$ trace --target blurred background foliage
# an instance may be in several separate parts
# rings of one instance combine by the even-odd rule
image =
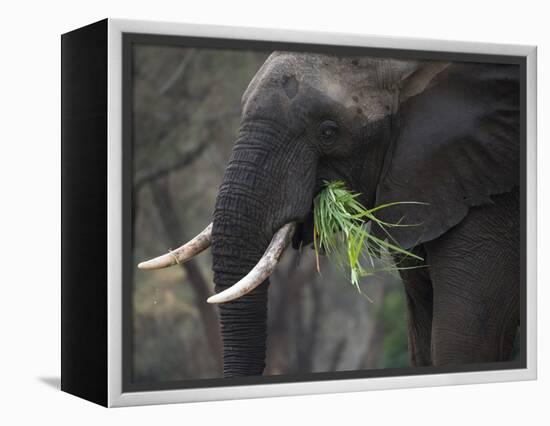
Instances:
[[[134,165],[133,234],[134,264],[177,247],[203,229],[210,221],[216,195],[239,126],[241,97],[251,79],[268,56],[269,52],[135,45],[133,59],[133,159]],[[370,303],[353,289],[342,273],[334,268],[325,258],[321,258],[321,276],[316,269],[313,249],[306,247],[300,252],[288,249],[271,280],[269,306],[267,374],[283,374],[408,366],[404,292],[399,278],[391,275],[380,275],[364,279],[361,287],[375,303]],[[134,382],[151,382],[220,377],[222,373],[220,339],[216,307],[205,302],[213,290],[210,254],[206,252],[187,264],[158,271],[134,271],[133,296]]]

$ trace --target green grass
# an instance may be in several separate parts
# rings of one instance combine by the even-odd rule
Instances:
[[[342,181],[325,182],[325,186],[314,200],[314,245],[317,261],[317,269],[320,274],[319,261],[319,253],[320,249],[342,269],[349,273],[349,281],[359,292],[370,300],[366,294],[360,289],[359,282],[360,278],[375,274],[382,271],[394,271],[411,268],[399,267],[399,263],[394,263],[393,257],[412,258],[422,261],[422,258],[402,248],[398,244],[391,236],[391,228],[418,225],[412,224],[388,223],[383,221],[376,217],[375,213],[380,210],[401,204],[425,204],[411,201],[388,203],[367,210],[357,199],[360,193],[353,193],[347,189]],[[370,229],[373,223],[377,224],[385,233],[387,238],[383,240],[371,234]],[[367,269],[362,265],[366,263],[371,266]]]

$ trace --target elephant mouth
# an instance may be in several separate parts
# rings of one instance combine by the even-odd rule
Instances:
[[[292,239],[292,247],[297,250],[299,250],[313,242],[314,219],[313,212],[313,204],[305,217],[301,220],[297,222],[296,230]]]

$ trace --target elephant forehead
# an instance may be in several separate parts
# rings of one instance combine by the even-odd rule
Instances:
[[[393,58],[381,58],[366,56],[345,56],[292,52],[274,52],[266,61],[265,66],[269,73],[274,75],[292,72],[298,75],[314,80],[324,73],[334,76],[340,76],[352,85],[359,84],[382,88],[390,88],[396,85],[400,80],[409,75],[418,68],[420,62],[413,60],[401,60]]]
[[[323,74],[316,89],[320,92],[356,115],[362,115],[370,119],[376,119],[381,118],[390,113],[394,110],[395,98],[395,92],[390,90],[374,87],[370,85],[358,84],[354,85],[349,83],[346,79]]]
[[[243,97],[244,101],[258,91],[283,89],[289,98],[293,98],[298,94],[312,93],[311,89],[327,97],[348,109],[353,109],[354,114],[361,114],[369,118],[386,115],[393,110],[393,101],[396,84],[399,80],[398,75],[401,71],[393,60],[367,57],[342,57],[329,55],[289,52],[276,52],[269,57],[250,84]]]

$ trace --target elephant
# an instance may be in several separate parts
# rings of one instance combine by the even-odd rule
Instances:
[[[413,200],[376,212],[387,223],[405,222],[416,225],[392,228],[392,238],[403,248],[424,259],[419,267],[400,270],[406,298],[410,366],[438,366],[505,361],[510,358],[520,318],[520,117],[519,66],[509,64],[401,59],[382,57],[277,51],[270,55],[250,83],[242,97],[241,125],[216,199],[212,223],[192,241],[171,252],[140,264],[141,269],[154,269],[181,263],[210,246],[216,294],[207,301],[219,304],[225,377],[261,375],[265,367],[267,305],[269,277],[283,251],[291,245],[296,248],[312,242],[312,202],[326,181],[342,180],[350,190],[360,194],[359,201],[368,208],[388,203]],[[382,231],[373,224],[371,232],[384,238]]]

